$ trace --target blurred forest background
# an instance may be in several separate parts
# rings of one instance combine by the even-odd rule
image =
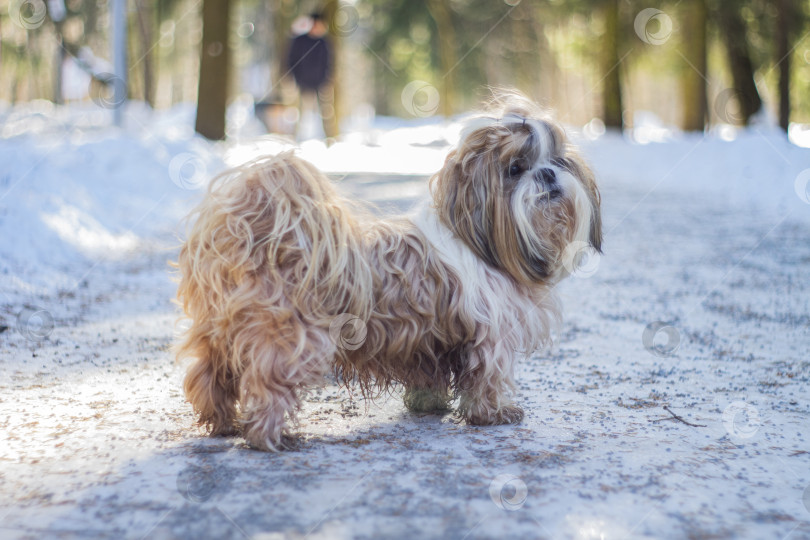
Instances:
[[[323,13],[329,24],[329,37],[336,53],[334,110],[325,111],[343,121],[380,115],[408,117],[449,116],[474,108],[486,94],[486,86],[514,86],[557,111],[566,123],[581,126],[596,120],[609,128],[628,129],[648,110],[664,123],[695,132],[723,124],[743,125],[761,120],[787,128],[791,122],[810,124],[810,0],[354,0],[299,1],[293,0],[126,0],[127,74],[125,88],[117,88],[112,74],[112,4],[117,0],[0,0],[0,101],[12,104],[39,99],[68,103],[111,100],[110,94],[123,94],[159,109],[200,101],[200,113],[216,120],[203,133],[212,139],[224,137],[224,106],[237,99],[256,104],[283,124],[297,97],[285,60],[290,36],[305,29],[302,17],[316,10]]]

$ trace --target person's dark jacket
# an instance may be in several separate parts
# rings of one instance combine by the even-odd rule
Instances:
[[[327,81],[330,74],[331,64],[331,52],[329,43],[323,38],[313,37],[308,34],[304,34],[294,38],[291,44],[288,57],[288,69],[291,69],[295,80],[301,90],[316,90]]]

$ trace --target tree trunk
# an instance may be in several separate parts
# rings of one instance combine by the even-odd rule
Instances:
[[[684,0],[681,5],[682,19],[681,30],[684,61],[681,71],[681,84],[683,100],[683,128],[688,131],[704,131],[707,108],[706,72],[707,64],[706,21],[707,16],[705,0]]]
[[[84,22],[83,29],[85,38],[89,40],[95,36],[98,24],[98,15],[99,13],[98,2],[82,2],[82,10],[84,13]]]
[[[151,3],[143,0],[136,0],[138,26],[141,45],[141,61],[143,64],[143,93],[144,101],[154,108],[154,69],[152,52],[153,46],[153,15]]]
[[[128,90],[128,37],[129,33],[127,28],[128,20],[127,0],[112,0],[110,3],[112,7],[112,41],[114,77],[112,81],[113,100],[112,100],[114,124],[119,127],[123,125],[123,110],[129,95]]]
[[[271,101],[283,101],[284,95],[284,89],[282,80],[285,75],[291,80],[293,75],[287,73],[289,68],[286,64],[290,45],[291,27],[297,7],[289,0],[278,0],[269,4],[272,20],[272,35],[270,39],[272,43],[270,73],[270,82],[272,90],[266,98]]]
[[[792,14],[792,6],[790,0],[776,0],[778,12],[776,37],[777,45],[777,57],[779,60],[779,125],[786,133],[789,127],[790,111],[791,107],[790,102],[790,74],[791,70],[790,63],[790,21]]]
[[[228,82],[229,78],[229,47],[228,40],[230,0],[203,0],[203,27],[197,109],[195,128],[197,132],[209,139],[216,140],[225,138],[225,126]]]
[[[453,114],[455,102],[455,79],[454,72],[457,63],[456,50],[457,42],[451,12],[448,5],[448,0],[428,0],[428,9],[437,26],[439,49],[439,54],[442,72],[443,72],[441,94],[442,98],[440,106],[443,116],[448,117]]]
[[[66,57],[65,48],[63,44],[64,40],[62,32],[62,23],[55,23],[57,47],[54,56],[53,102],[56,104],[63,104],[63,68]]]
[[[740,8],[736,2],[721,0],[718,3],[717,22],[727,53],[736,97],[738,101],[739,113],[739,120],[742,125],[748,125],[751,117],[761,109],[762,102],[754,81],[754,70],[748,46],[746,25],[741,15]],[[729,122],[728,118],[722,119]]]
[[[321,113],[323,120],[325,135],[328,140],[338,137],[340,121],[342,119],[341,94],[342,86],[341,81],[342,77],[341,68],[339,61],[341,57],[342,37],[339,32],[331,31],[332,61],[330,81],[319,90],[321,102]],[[326,0],[323,10],[327,26],[331,30],[336,29],[335,18],[341,3],[337,0]]]
[[[619,59],[619,0],[604,0],[602,8],[605,22],[605,34],[602,42],[601,67],[601,72],[604,76],[603,83],[603,118],[606,127],[621,130],[623,129],[623,111]]]

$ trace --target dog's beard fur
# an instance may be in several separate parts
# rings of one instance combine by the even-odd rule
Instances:
[[[519,422],[524,413],[514,402],[514,360],[544,344],[561,314],[553,288],[571,267],[563,261],[566,245],[585,241],[598,250],[601,245],[599,195],[591,172],[566,141],[563,130],[544,113],[519,95],[497,97],[490,112],[471,121],[460,143],[431,181],[433,203],[412,219],[377,220],[338,196],[322,172],[289,152],[255,161],[217,178],[195,213],[197,217],[179,256],[179,299],[192,323],[177,351],[178,358],[193,358],[185,380],[186,395],[202,424],[214,435],[242,433],[250,444],[261,449],[279,449],[300,404],[300,393],[306,386],[319,384],[331,368],[345,383],[357,382],[366,396],[388,390],[394,382],[405,386],[405,404],[414,411],[442,410],[458,395],[460,415],[473,425]],[[347,329],[366,330],[361,336],[340,336]],[[555,171],[556,180],[549,181],[549,169]],[[354,325],[342,326],[348,316]]]

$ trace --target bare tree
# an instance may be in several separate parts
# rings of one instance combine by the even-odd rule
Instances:
[[[601,74],[603,78],[603,119],[606,127],[621,130],[623,126],[623,111],[619,59],[619,0],[603,0],[602,7],[605,23],[605,33],[601,58]]]
[[[683,128],[688,131],[703,131],[705,127],[705,121],[707,113],[707,97],[706,78],[707,64],[707,41],[706,37],[707,15],[706,0],[684,0],[680,6],[682,14],[682,24],[681,28],[684,65],[681,69],[681,86],[683,98]]]
[[[792,0],[776,0],[776,6],[778,11],[777,20],[776,42],[777,57],[779,64],[779,85],[778,89],[779,101],[779,125],[786,133],[789,125],[791,105],[790,100],[790,89],[791,67],[790,60],[791,46],[791,26],[790,22],[795,13]]]
[[[457,44],[453,22],[453,14],[448,4],[448,0],[428,0],[427,6],[431,16],[435,22],[437,27],[438,38],[442,77],[442,91],[441,110],[443,116],[448,117],[453,114],[455,102],[455,79],[454,72],[457,62],[456,48]]]
[[[751,117],[761,109],[762,102],[754,80],[754,69],[748,45],[747,28],[741,14],[741,6],[736,2],[730,2],[726,0],[718,0],[716,13],[717,25],[726,49],[736,97],[738,102],[740,120],[743,125],[747,125]]]
[[[210,140],[225,139],[225,126],[230,56],[228,35],[230,15],[230,0],[203,0],[203,35],[201,51],[200,73],[198,87],[198,97],[195,130]]]
[[[145,0],[136,0],[137,10],[137,19],[141,48],[140,61],[143,71],[143,96],[145,102],[154,108],[154,93],[155,81],[152,49],[154,48],[153,43],[153,34],[154,24],[152,2]]]

